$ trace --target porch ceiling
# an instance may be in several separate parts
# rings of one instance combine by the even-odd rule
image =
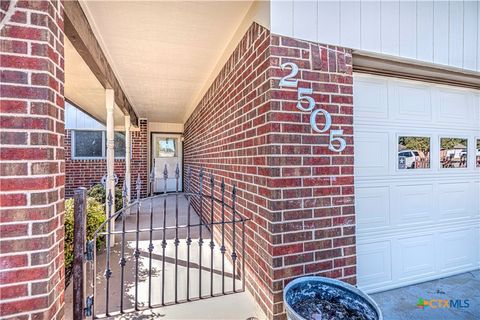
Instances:
[[[81,4],[96,36],[120,83],[138,115],[158,122],[183,123],[187,111],[196,101],[233,35],[241,23],[253,1],[179,1],[82,1]]]
[[[65,89],[64,93],[66,98],[74,104],[104,124],[106,120],[105,90],[93,73],[69,40],[65,36]],[[122,111],[115,104],[114,115],[116,125],[124,125],[124,116]]]

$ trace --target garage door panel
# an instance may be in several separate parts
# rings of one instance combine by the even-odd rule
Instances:
[[[357,221],[357,228],[361,230],[366,230],[376,228],[387,227],[390,223],[390,212],[389,208],[390,196],[389,186],[377,186],[373,187],[358,187],[355,192]]]
[[[419,86],[407,84],[397,86],[397,98],[390,104],[396,105],[396,119],[406,119],[410,121],[432,121],[432,111],[430,93],[430,88],[427,86]]]
[[[480,177],[480,168],[475,167],[476,139],[480,137],[480,95],[478,91],[407,80],[354,74],[354,105],[355,189],[357,222],[358,282],[360,288],[373,292],[389,289],[471,270],[480,266]],[[425,147],[425,140],[402,139],[402,150],[420,151],[418,156],[430,158],[430,168],[398,169],[399,137],[429,137],[429,145]],[[457,150],[451,161],[453,168],[440,168],[440,158],[445,156],[447,150],[440,151],[440,138],[463,138],[469,141],[464,147],[444,147]],[[468,168],[456,168],[455,164],[460,162],[460,155],[467,151]],[[357,97],[361,105],[357,106]]]
[[[387,132],[360,132],[355,134],[355,143],[357,150],[356,150],[354,159],[355,165],[355,174],[360,176],[377,175],[387,174],[389,170],[388,166],[389,160],[388,145],[389,147],[389,136]]]
[[[468,228],[445,232],[439,234],[440,256],[440,272],[448,272],[460,269],[461,270],[472,267],[475,267],[475,247],[472,243],[472,240],[479,238],[475,234],[474,229],[470,228]]]
[[[440,183],[438,186],[438,202],[440,218],[442,221],[462,218],[466,218],[471,215],[473,207],[470,204],[472,199],[469,195],[471,186],[469,182],[462,182],[460,183]]]
[[[463,125],[468,124],[474,124],[475,116],[472,120],[472,115],[476,114],[474,108],[474,103],[471,98],[474,94],[466,94],[458,91],[454,91],[447,89],[440,88],[438,91],[438,101],[439,105],[438,110],[438,120],[442,122],[451,123],[458,123]]]
[[[428,235],[400,238],[396,243],[392,254],[393,256],[396,278],[400,281],[418,279],[435,274],[435,252],[434,237],[432,233]]]
[[[354,87],[358,89],[354,91],[354,97],[356,110],[355,110],[357,117],[387,119],[388,117],[388,91],[387,82],[382,80],[368,79],[354,79]]]
[[[473,201],[474,209],[472,215],[472,217],[479,217],[480,219],[480,182],[476,181],[478,182],[473,182],[473,188],[474,192]],[[479,174],[480,176],[480,172],[479,170]]]
[[[372,283],[377,283],[388,284],[392,282],[391,253],[391,241],[380,241],[370,243],[358,244],[357,250],[358,269],[357,267],[358,281],[360,286],[368,287]]]
[[[431,223],[435,221],[433,184],[407,184],[396,186],[394,190],[395,198],[395,209],[393,214],[394,218],[393,219],[395,224],[404,226],[413,225],[421,223]]]

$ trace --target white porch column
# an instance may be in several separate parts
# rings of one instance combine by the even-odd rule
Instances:
[[[131,199],[131,131],[130,116],[125,116],[125,171],[125,183],[127,190],[127,197],[126,202],[127,206],[130,203]]]
[[[106,121],[107,135],[107,145],[106,156],[107,170],[106,193],[107,199],[110,192],[111,192],[112,196],[111,216],[115,211],[115,189],[114,166],[114,93],[113,89],[105,89],[106,99],[106,105],[107,117]],[[114,219],[112,219],[111,223],[110,221],[111,230],[114,231]],[[112,234],[111,241],[111,247],[114,243],[114,237]],[[109,214],[107,211],[107,216]]]

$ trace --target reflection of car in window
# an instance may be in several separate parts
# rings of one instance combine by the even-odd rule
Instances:
[[[403,150],[398,153],[399,158],[400,157],[405,157],[405,166],[407,169],[411,169],[416,168],[416,165],[419,160],[420,162],[420,158],[419,153],[417,150]]]

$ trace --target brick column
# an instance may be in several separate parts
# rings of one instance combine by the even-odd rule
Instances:
[[[355,231],[353,172],[353,143],[352,58],[350,50],[338,47],[333,47],[271,34],[265,29],[254,23],[240,42],[232,55],[185,125],[185,171],[192,167],[196,179],[200,167],[214,174],[218,180],[224,177],[228,190],[235,184],[238,189],[238,212],[252,219],[247,225],[246,237],[247,287],[270,319],[285,319],[282,297],[283,288],[291,279],[304,275],[319,275],[336,278],[352,283],[356,283]],[[314,110],[321,108],[329,112],[332,118],[332,127],[323,134],[313,131],[310,125],[310,112],[301,111],[296,107],[298,87],[313,88]],[[297,88],[279,87],[280,78],[289,74],[290,70],[281,70],[280,65],[286,62],[295,62],[299,67]],[[330,130],[343,129],[347,147],[339,154],[328,149]],[[318,116],[318,126],[323,129],[324,117]]]
[[[319,275],[343,280],[352,284],[356,282],[355,232],[353,162],[353,97],[352,57],[349,49],[312,43],[291,38],[272,35],[270,50],[272,84],[270,95],[271,112],[269,116],[272,130],[269,141],[274,145],[268,158],[270,177],[268,185],[270,192],[269,208],[273,213],[267,228],[271,234],[273,267],[272,274],[271,301],[273,317],[283,319],[282,289],[291,279],[303,275]],[[316,104],[313,110],[321,108],[329,112],[332,118],[332,125],[329,131],[322,133],[315,132],[310,125],[310,113],[297,109],[297,92],[299,87],[312,88]],[[287,62],[295,62],[299,67],[297,88],[279,87],[279,78],[287,75],[289,70],[282,71],[279,66]],[[340,153],[329,150],[329,132],[338,129],[343,129],[346,148]],[[323,128],[325,121],[323,116],[318,116],[318,128]]]
[[[145,119],[140,119],[138,124],[139,130],[132,131],[132,154],[131,167],[132,197],[135,198],[136,196],[136,183],[138,175],[140,175],[141,183],[141,197],[146,197],[147,195],[149,177],[148,166],[148,145],[149,141],[148,134],[148,121]]]
[[[0,182],[0,317],[20,319],[63,319],[64,266],[63,249],[64,231],[63,227],[64,205],[64,111],[63,2],[53,1],[1,1],[1,7],[5,14],[0,15],[2,22],[0,50],[1,76],[1,126],[0,141],[1,145]]]

